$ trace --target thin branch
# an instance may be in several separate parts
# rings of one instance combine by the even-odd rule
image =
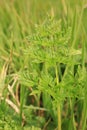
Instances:
[[[15,112],[19,114],[20,112],[19,108],[10,100],[6,98],[5,100],[8,105],[15,110]],[[4,100],[3,96],[2,98],[1,96],[1,100]]]

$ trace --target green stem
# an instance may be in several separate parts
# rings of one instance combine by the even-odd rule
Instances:
[[[61,111],[60,104],[58,104],[58,108],[57,113],[58,111],[57,115],[58,113],[58,130],[61,130]]]
[[[71,114],[72,120],[73,130],[76,130],[76,126],[75,123],[76,125],[75,120],[73,109],[73,102],[70,98],[70,104]]]
[[[58,105],[57,110],[58,122],[58,130],[61,130],[61,107],[59,102]],[[59,79],[58,74],[57,63],[55,66],[56,78],[56,82],[58,86],[59,83]]]

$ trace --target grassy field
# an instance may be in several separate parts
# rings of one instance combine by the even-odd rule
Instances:
[[[0,0],[0,130],[87,130],[87,35],[87,0],[23,0]]]

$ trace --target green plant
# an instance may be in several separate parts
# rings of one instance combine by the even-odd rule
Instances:
[[[32,129],[37,129],[52,130],[59,129],[64,130],[86,130],[87,128],[87,93],[87,55],[87,26],[86,22],[87,10],[87,1],[73,0],[46,0],[46,3],[42,0],[31,0],[33,1],[25,0],[6,0],[8,1],[2,0],[4,1],[0,1],[0,129],[4,130],[11,129],[9,130]],[[48,15],[48,13],[50,17],[47,17]],[[53,18],[55,15],[55,19]]]
[[[86,71],[82,69],[81,64],[81,60],[82,50],[80,49],[75,49],[71,43],[71,35],[72,29],[69,27],[62,27],[60,19],[59,21],[56,21],[52,18],[48,18],[43,24],[36,27],[35,33],[31,35],[28,37],[29,45],[28,49],[24,50],[26,56],[26,54],[28,55],[29,67],[26,71],[22,71],[20,75],[20,83],[33,88],[33,92],[30,94],[33,95],[35,94],[40,95],[42,92],[42,95],[50,95],[50,99],[52,103],[53,109],[56,110],[56,114],[58,119],[58,130],[61,130],[62,120],[61,122],[62,110],[63,104],[66,99],[70,99],[70,107],[72,116],[73,128],[73,129],[77,129],[76,128],[74,121],[73,109],[72,102],[73,101],[77,98],[77,100],[83,100],[85,96],[85,86],[86,75],[85,73]],[[76,65],[77,69],[75,71],[75,67]],[[45,97],[49,99],[49,96]],[[53,110],[49,110],[50,112]],[[64,68],[64,73],[63,71]]]

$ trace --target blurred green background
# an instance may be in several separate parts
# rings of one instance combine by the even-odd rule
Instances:
[[[62,21],[62,26],[71,26],[73,31],[72,38],[72,44],[73,44],[75,48],[82,48],[85,42],[85,63],[87,63],[87,0],[0,0],[0,94],[3,94],[3,91],[4,87],[8,84],[12,84],[15,79],[15,75],[25,67],[29,64],[27,63],[28,57],[25,58],[24,51],[29,45],[27,39],[26,41],[27,38],[35,29],[36,24],[43,24],[44,21],[48,16],[53,17],[58,20],[61,19]],[[7,90],[4,94],[5,97],[7,93]]]

